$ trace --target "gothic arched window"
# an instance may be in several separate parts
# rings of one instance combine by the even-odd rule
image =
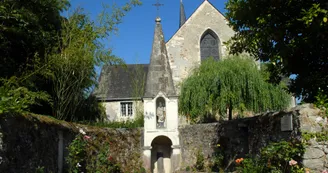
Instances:
[[[219,44],[220,44],[219,40],[216,34],[211,30],[206,30],[208,31],[205,31],[201,38],[200,43],[200,49],[201,61],[202,61],[210,57],[212,57],[216,60],[219,60],[220,58]]]

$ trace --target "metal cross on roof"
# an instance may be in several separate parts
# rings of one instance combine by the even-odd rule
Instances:
[[[155,6],[156,6],[157,10],[157,15],[159,18],[159,10],[160,6],[164,6],[164,4],[159,3],[159,0],[156,0],[158,1],[154,4],[152,5]]]

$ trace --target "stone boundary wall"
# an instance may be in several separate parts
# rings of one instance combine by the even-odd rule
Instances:
[[[67,168],[65,158],[68,154],[67,147],[79,132],[81,128],[89,135],[99,139],[107,136],[115,140],[116,147],[115,154],[118,163],[127,170],[139,167],[141,163],[143,135],[142,129],[118,129],[98,128],[60,121],[54,119],[49,117],[35,115],[31,116],[13,115],[0,115],[0,172],[13,173],[35,173],[38,167],[44,167],[44,172],[66,172]],[[310,105],[302,105],[287,111],[272,113],[268,113],[254,117],[216,123],[179,126],[179,132],[181,151],[181,170],[185,170],[186,166],[194,166],[196,159],[196,155],[197,151],[201,151],[205,159],[210,159],[213,155],[219,143],[225,158],[224,164],[228,167],[233,167],[233,162],[236,158],[259,154],[260,149],[272,142],[276,142],[293,139],[304,140],[305,132],[310,133],[320,133],[328,130],[327,125],[327,119],[322,118],[319,110]],[[309,140],[302,162],[304,166],[311,169],[311,173],[321,171],[328,168],[328,141],[319,141],[314,138]],[[290,131],[281,131],[281,118],[287,115],[291,115],[293,127]]]
[[[294,110],[299,116],[300,126],[300,130],[305,137],[305,133],[320,133],[328,131],[328,122],[327,117],[325,118],[319,115],[323,113],[318,109],[314,109],[312,105],[307,104],[300,106]],[[315,172],[320,172],[324,170],[328,170],[328,141],[319,141],[315,138],[311,138],[307,143],[306,151],[303,156],[303,163],[305,167],[309,168]],[[325,139],[328,139],[327,135]]]
[[[286,111],[272,113],[268,113],[253,117],[229,121],[225,121],[217,123],[190,125],[179,127],[179,132],[180,138],[182,163],[181,168],[183,171],[188,166],[194,166],[196,162],[196,154],[199,149],[206,159],[210,159],[213,155],[218,144],[223,152],[225,158],[224,163],[226,168],[233,167],[233,163],[236,158],[244,157],[248,155],[257,155],[260,153],[260,149],[272,142],[278,142],[283,140],[288,141],[292,139],[302,140],[302,133],[307,132],[321,132],[324,130],[328,130],[327,125],[327,119],[323,119],[320,115],[320,110],[314,108],[309,103]],[[303,165],[315,172],[319,172],[325,169],[328,169],[328,141],[324,142],[318,142],[314,139],[311,139],[307,147],[303,157]],[[281,121],[282,117],[291,114],[293,126],[291,130],[286,131],[282,131],[281,126]]]
[[[142,163],[139,158],[141,157],[142,133],[143,135],[142,129],[114,129],[93,127],[56,120],[50,117],[34,115],[1,115],[0,116],[0,172],[13,173],[35,173],[37,169],[43,167],[43,171],[48,173],[67,172],[67,166],[65,157],[69,154],[67,148],[71,142],[79,132],[81,128],[90,136],[94,139],[99,139],[100,142],[104,137],[113,138],[115,145],[115,150],[111,151],[116,158],[116,161],[123,167],[123,170],[130,169],[139,168]]]

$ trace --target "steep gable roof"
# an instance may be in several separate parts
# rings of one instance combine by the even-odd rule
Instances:
[[[161,20],[158,16],[155,21],[156,21],[152,50],[150,61],[150,65],[149,65],[147,78],[145,94],[144,97],[155,97],[160,91],[163,92],[169,96],[176,96],[175,90],[172,77],[172,74],[169,62],[169,58],[168,58],[166,46],[164,40],[164,35],[162,29]]]
[[[190,22],[190,20],[197,14],[195,13],[201,10],[199,9],[202,9],[204,5],[209,5],[215,9],[218,13],[219,14],[225,18],[226,20],[226,18],[223,13],[220,12],[213,4],[206,0],[205,0],[191,15],[176,31],[170,38],[166,43],[167,43],[181,30],[182,26],[183,26]]]
[[[103,67],[98,82],[98,87],[94,90],[93,94],[100,100],[110,101],[113,100],[130,100],[136,98],[140,99],[143,95],[146,81],[147,78],[148,64],[130,64],[122,66],[112,66],[108,65]]]

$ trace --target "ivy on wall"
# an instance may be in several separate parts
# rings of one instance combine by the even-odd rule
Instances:
[[[145,171],[140,160],[140,153],[131,153],[126,157],[134,156],[130,158],[123,158],[131,161],[131,166],[123,165],[121,163],[120,156],[117,155],[117,152],[120,152],[120,146],[116,141],[121,137],[117,136],[115,137],[103,135],[87,135],[83,129],[80,129],[79,133],[76,137],[71,143],[68,148],[69,154],[67,160],[68,165],[69,163],[69,172],[72,173],[88,172],[103,173],[105,172],[116,173],[130,172],[135,173],[144,173]]]

